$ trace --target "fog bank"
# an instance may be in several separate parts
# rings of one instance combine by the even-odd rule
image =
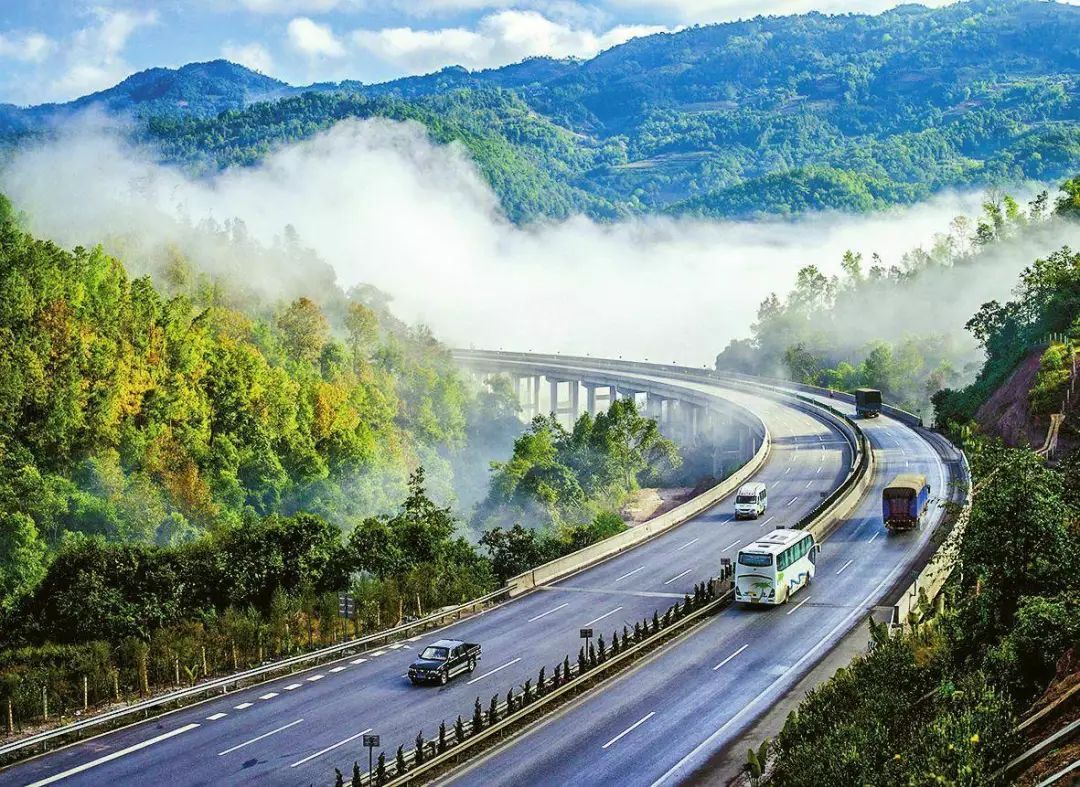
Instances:
[[[87,128],[15,155],[0,178],[0,186],[29,217],[31,231],[66,245],[98,243],[105,235],[175,233],[178,219],[196,224],[205,219],[242,218],[252,236],[269,244],[291,223],[302,239],[333,267],[343,288],[365,281],[393,295],[395,314],[408,321],[428,323],[442,341],[461,346],[599,354],[708,365],[731,338],[746,335],[760,301],[771,291],[787,292],[799,267],[814,263],[827,273],[837,272],[845,249],[879,254],[885,265],[899,263],[902,254],[944,232],[953,216],[978,212],[980,194],[947,194],[916,206],[863,216],[822,213],[792,221],[752,222],[642,218],[606,225],[581,217],[522,228],[505,221],[495,197],[461,147],[433,145],[420,125],[380,120],[346,121],[314,139],[279,150],[255,168],[232,170],[201,181],[155,163],[152,151],[132,148],[115,129]],[[259,280],[265,291],[293,298],[303,286],[304,270],[287,282]],[[1002,298],[1027,259],[1011,260],[1009,277],[986,287]],[[934,321],[960,329],[971,310],[964,297],[964,314],[938,314]]]

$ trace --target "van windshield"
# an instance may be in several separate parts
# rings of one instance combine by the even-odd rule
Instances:
[[[742,551],[737,558],[740,565],[755,567],[762,567],[771,566],[773,562],[772,555],[768,554],[742,553]]]
[[[739,494],[736,499],[736,503],[748,504],[752,504],[757,502],[757,495],[751,495]]]

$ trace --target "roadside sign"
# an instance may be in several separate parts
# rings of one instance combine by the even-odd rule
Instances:
[[[363,746],[370,748],[377,748],[381,746],[380,735],[371,735],[365,734],[363,737]]]
[[[593,637],[593,628],[581,628],[579,636],[584,639],[588,639]]]

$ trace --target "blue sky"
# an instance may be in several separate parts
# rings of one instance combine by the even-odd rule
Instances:
[[[587,57],[636,35],[765,13],[790,13],[808,11],[878,11],[896,4],[896,0],[542,0],[0,0],[0,102],[27,104],[66,100],[108,87],[139,70],[224,57],[295,84],[350,78],[369,82],[431,71],[453,63],[475,68],[497,66],[535,55]],[[940,5],[948,0],[930,0],[927,4]]]

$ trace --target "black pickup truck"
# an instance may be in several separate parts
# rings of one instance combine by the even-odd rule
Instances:
[[[413,684],[432,683],[446,684],[449,679],[463,672],[473,672],[480,657],[481,648],[479,644],[465,642],[454,640],[440,640],[425,647],[417,659],[409,668],[408,675]]]

